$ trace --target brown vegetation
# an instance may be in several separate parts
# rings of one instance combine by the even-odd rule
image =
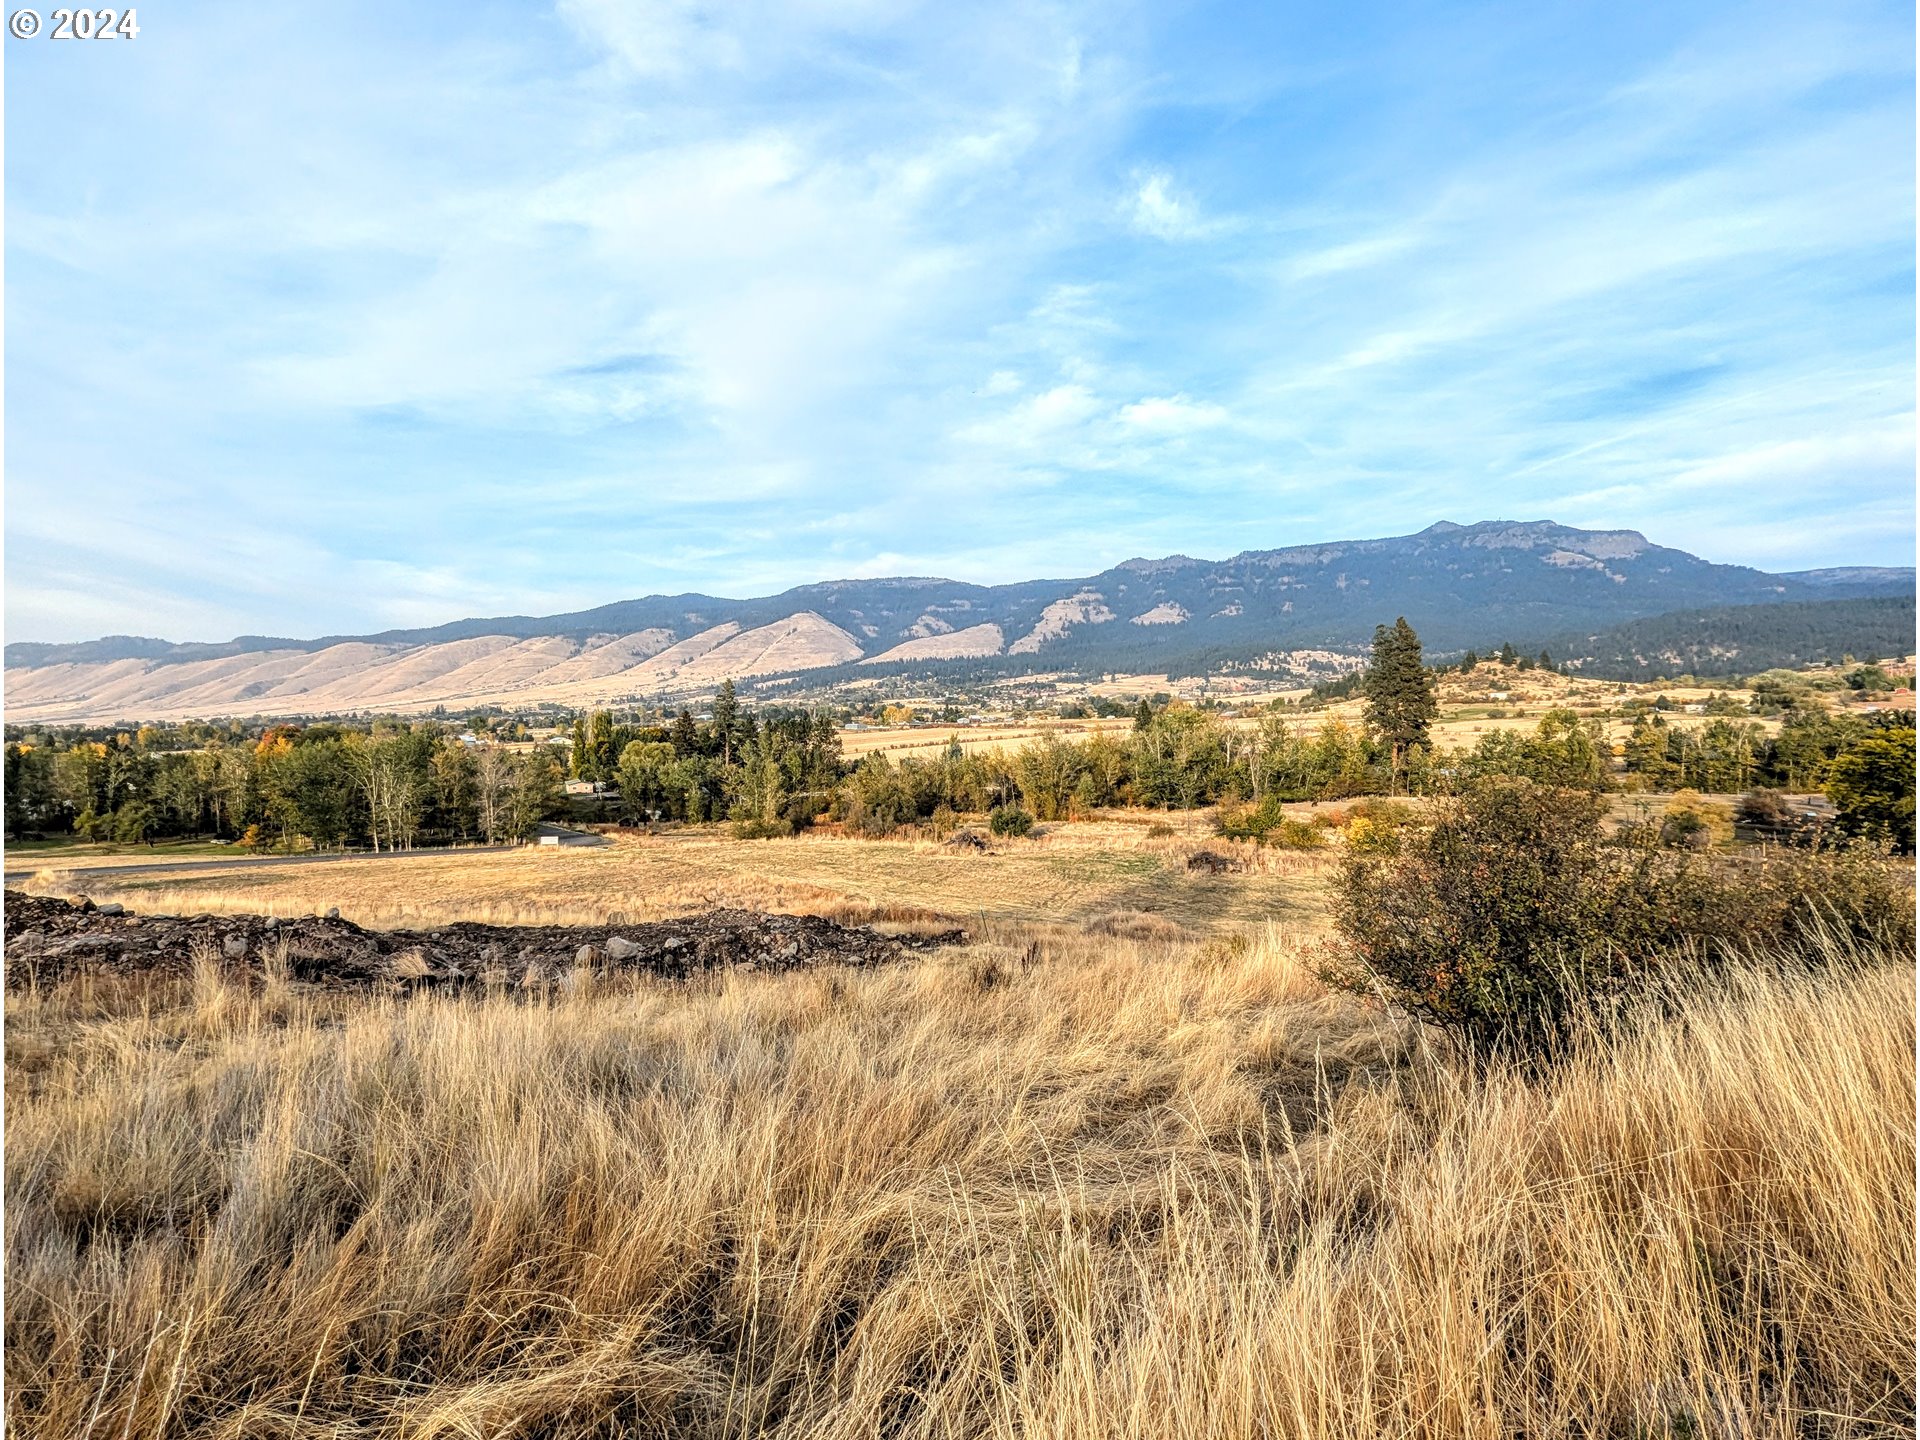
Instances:
[[[399,862],[362,859],[219,871],[113,876],[96,869],[48,872],[25,883],[30,891],[120,901],[141,912],[311,914],[335,907],[360,924],[419,927],[464,919],[503,924],[604,924],[614,912],[630,920],[665,918],[720,907],[812,914],[858,922],[910,912],[1011,920],[1078,921],[1118,908],[1163,913],[1180,924],[1256,923],[1271,916],[1309,930],[1325,927],[1320,901],[1324,861],[1225,841],[1211,842],[1247,872],[1226,878],[1187,872],[1186,861],[1206,831],[1155,836],[1135,824],[1056,824],[1027,839],[993,841],[988,852],[948,846],[933,839],[868,841],[822,834],[774,842],[734,839],[709,831],[682,831],[654,838],[628,833],[606,848],[416,855]]]
[[[1187,945],[1011,929],[904,966],[620,984],[539,998],[383,999],[234,987],[208,965],[184,980],[77,985],[8,1002],[8,1401],[14,1431],[41,1436],[1196,1435],[1303,1436],[1878,1435],[1910,1430],[1913,1406],[1913,978],[1906,965],[1793,976],[1748,971],[1615,1046],[1584,1046],[1548,1077],[1448,1062],[1399,1021],[1318,985],[1309,956],[1274,932]]]

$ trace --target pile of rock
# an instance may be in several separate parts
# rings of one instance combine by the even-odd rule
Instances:
[[[1191,854],[1186,862],[1188,871],[1216,874],[1239,873],[1246,868],[1244,862],[1236,857],[1222,854],[1218,851],[1203,849]]]
[[[82,899],[72,902],[9,891],[5,894],[6,982],[9,988],[51,983],[88,968],[118,972],[185,973],[201,955],[230,968],[257,971],[282,963],[293,981],[329,987],[432,988],[477,982],[528,985],[555,980],[584,968],[600,972],[643,972],[674,979],[724,967],[780,971],[822,964],[871,965],[897,960],[906,952],[965,940],[958,928],[927,936],[893,936],[816,917],[723,910],[676,919],[609,927],[547,926],[522,927],[459,923],[425,931],[364,929],[331,910],[327,915],[288,919],[247,915],[145,916]]]

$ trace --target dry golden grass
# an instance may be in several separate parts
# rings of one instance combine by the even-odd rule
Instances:
[[[631,922],[729,906],[857,919],[932,912],[968,919],[1077,921],[1116,909],[1155,912],[1195,929],[1279,917],[1303,929],[1322,927],[1322,859],[1239,846],[1250,873],[1218,876],[1188,871],[1187,858],[1203,844],[1224,849],[1200,818],[1171,835],[1155,837],[1146,825],[1085,823],[1049,827],[1041,839],[996,842],[993,853],[959,851],[931,841],[870,841],[824,835],[769,841],[741,841],[711,830],[619,838],[608,848],[530,848],[508,853],[417,855],[398,860],[358,859],[188,874],[114,876],[102,871],[49,872],[24,887],[37,893],[84,894],[150,912],[306,914],[333,908],[364,925],[407,926],[471,919],[499,923],[606,923],[612,915]]]
[[[1004,927],[967,949],[896,968],[414,1003],[238,990],[211,967],[166,991],[99,983],[8,1001],[7,1401],[14,1433],[47,1437],[903,1436],[1448,1437],[1885,1435],[1912,1432],[1914,996],[1910,965],[1818,977],[1741,976],[1628,1043],[1586,1052],[1552,1077],[1468,1070],[1378,1010],[1321,989],[1302,950],[1277,929],[1189,945]]]
[[[908,757],[927,759],[941,757],[952,743],[958,743],[966,753],[988,753],[1016,749],[1046,735],[1077,743],[1100,733],[1124,736],[1131,728],[1131,720],[1086,719],[1082,720],[1052,720],[964,727],[957,725],[842,731],[839,736],[843,756],[856,760],[870,754],[883,753],[896,760]]]

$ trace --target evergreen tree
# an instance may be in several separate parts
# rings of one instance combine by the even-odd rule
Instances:
[[[715,698],[712,710],[711,732],[723,765],[731,765],[740,723],[740,709],[733,680],[729,677],[722,684]]]
[[[1550,673],[1555,672],[1555,665],[1549,652],[1543,649],[1539,656],[1537,663],[1539,668]]]
[[[1511,643],[1507,642],[1502,645],[1498,655],[1499,662],[1505,666],[1515,666],[1517,659],[1517,655]]]
[[[1466,653],[1462,659],[1459,666],[1461,673],[1470,673],[1478,666],[1479,658],[1476,652],[1470,649]]]
[[[1134,712],[1133,721],[1135,732],[1144,732],[1151,726],[1153,718],[1153,710],[1147,699],[1143,697],[1139,702]]]
[[[1629,773],[1638,776],[1641,787],[1654,791],[1666,791],[1675,788],[1679,780],[1679,766],[1668,758],[1670,730],[1665,721],[1654,715],[1643,714],[1636,719],[1624,746],[1624,764]]]
[[[1367,723],[1390,746],[1392,787],[1396,790],[1409,748],[1426,742],[1431,721],[1438,712],[1432,679],[1423,663],[1420,641],[1403,616],[1391,627],[1377,626],[1373,642],[1372,663],[1362,684],[1367,700]]]
[[[672,725],[670,738],[676,757],[684,758],[696,754],[700,749],[697,729],[690,711],[683,707]]]

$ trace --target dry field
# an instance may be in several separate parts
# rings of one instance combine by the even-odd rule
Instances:
[[[1567,705],[1581,710],[1611,709],[1627,698],[1666,695],[1676,706],[1706,699],[1719,691],[1710,688],[1591,680],[1542,672],[1502,672],[1488,666],[1466,677],[1448,673],[1439,684],[1441,711],[1431,730],[1436,745],[1471,746],[1485,733],[1502,730],[1531,731],[1548,710]],[[955,740],[969,753],[1011,750],[1046,735],[1079,742],[1098,732],[1124,736],[1132,727],[1127,719],[1044,720],[970,727],[940,725],[889,727],[841,732],[842,751],[851,759],[882,752],[895,759],[937,757]],[[1353,698],[1287,718],[1309,733],[1333,718],[1358,728],[1364,721],[1365,701]],[[1225,706],[1252,709],[1277,696],[1298,700],[1308,692],[1299,689],[1245,694],[1212,692]],[[1086,687],[1086,694],[1125,697],[1170,690],[1165,682],[1143,691],[1138,684],[1116,682]],[[1663,715],[1669,724],[1684,729],[1707,725],[1714,718],[1675,710]],[[1623,741],[1631,731],[1632,720],[1616,717],[1603,722],[1609,740]],[[1758,723],[1771,734],[1779,730],[1777,718],[1733,717],[1741,723]],[[1258,722],[1254,714],[1226,720],[1231,728],[1248,729]],[[1487,699],[1490,691],[1502,692],[1504,699]],[[1165,677],[1135,677],[1152,683]]]
[[[930,912],[962,919],[1083,921],[1112,912],[1146,912],[1195,931],[1272,919],[1304,932],[1324,927],[1320,898],[1326,863],[1318,858],[1213,841],[1205,813],[1177,817],[1175,834],[1155,838],[1145,823],[1052,824],[1034,839],[996,842],[991,854],[957,850],[929,841],[868,841],[817,834],[781,841],[740,841],[714,829],[618,836],[608,848],[527,847],[507,853],[421,854],[394,860],[368,858],[243,869],[114,877],[109,866],[47,870],[25,885],[29,891],[120,901],[138,911],[310,914],[337,907],[345,917],[370,925],[419,925],[471,919],[500,923],[607,923],[612,916],[638,921],[729,905],[857,919],[913,918]],[[1216,875],[1189,871],[1186,859],[1203,845],[1240,856],[1249,873]]]
[[[950,745],[957,742],[966,753],[985,753],[1016,749],[1035,740],[1050,736],[1075,743],[1100,732],[1124,736],[1131,728],[1131,721],[1116,719],[1085,719],[971,726],[947,725],[840,731],[842,755],[853,761],[878,752],[896,760],[907,758],[934,759],[944,754]]]
[[[1911,956],[1793,976],[1756,969],[1548,1075],[1468,1064],[1377,1004],[1324,987],[1326,859],[1264,851],[1224,876],[1186,869],[1208,832],[1199,814],[1173,836],[1128,823],[1066,824],[984,855],[902,840],[737,841],[713,831],[623,837],[608,848],[354,860],[185,875],[46,874],[29,887],[120,899],[137,910],[342,912],[365,923],[629,921],[735,903],[907,926],[941,913],[968,921],[972,943],[879,969],[717,974],[683,984],[586,976],[534,991],[402,998],[316,992],[202,959],[189,979],[88,977],[7,998],[6,1401],[11,1433],[74,1440],[720,1437],[1289,1437],[1473,1437],[1881,1437],[1914,1433],[1914,988]]]
[[[13,1434],[43,1437],[845,1437],[1840,1437],[1912,1433],[1914,972],[1896,964],[1816,978],[1753,975],[1545,1078],[1456,1063],[1372,1005],[1321,988],[1312,951],[1277,926],[1192,942],[994,924],[969,947],[895,967],[405,1002],[250,987],[205,964],[191,981],[87,983],[7,1001],[7,1402]]]

